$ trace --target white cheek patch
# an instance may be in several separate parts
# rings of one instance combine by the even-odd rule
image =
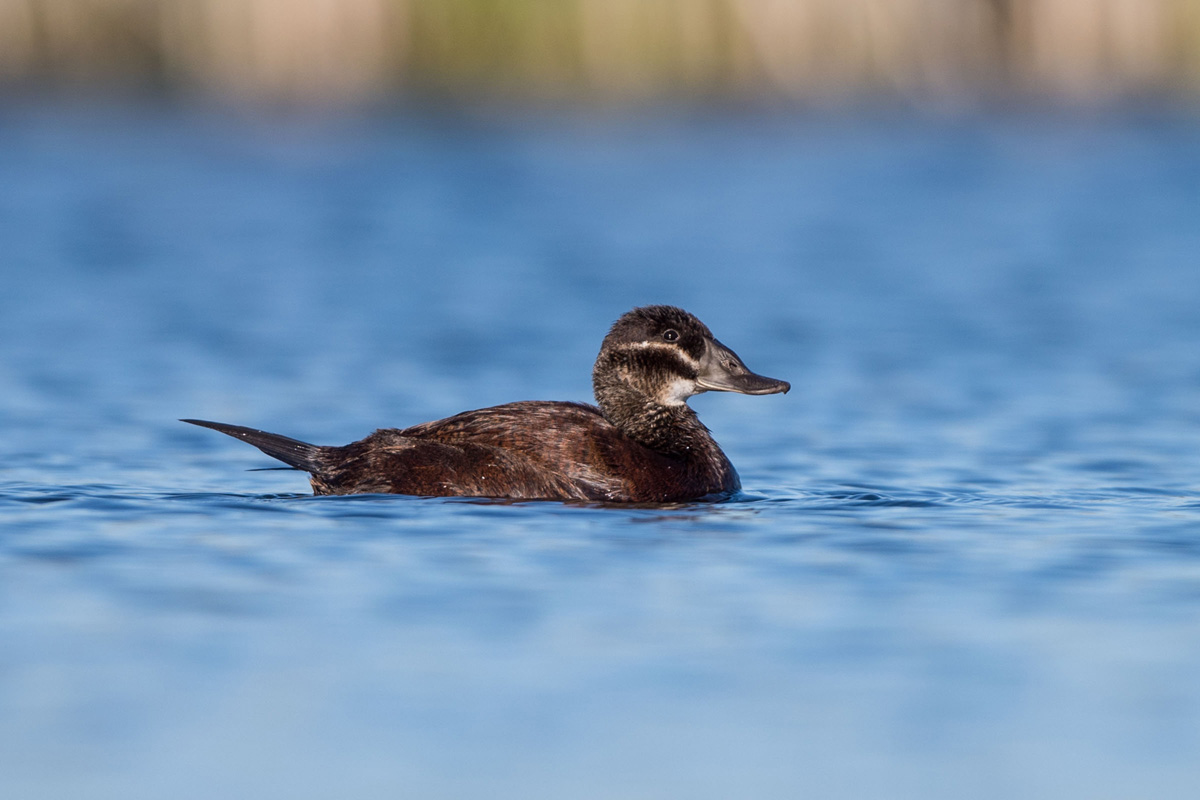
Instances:
[[[660,393],[657,399],[662,405],[676,406],[685,404],[686,400],[702,391],[693,380],[682,378],[676,378],[668,383]]]

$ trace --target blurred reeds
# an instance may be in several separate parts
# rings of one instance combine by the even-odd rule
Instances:
[[[364,100],[402,93],[436,97],[631,100],[644,98],[756,96],[816,100],[865,93],[895,93],[936,98],[1007,92],[1076,100],[1154,93],[1192,99],[1200,95],[1200,0],[0,0],[0,85],[8,88],[117,86],[305,101]]]

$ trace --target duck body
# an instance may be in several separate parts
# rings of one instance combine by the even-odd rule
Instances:
[[[650,306],[633,310],[619,319],[605,339],[592,374],[598,406],[572,402],[524,401],[475,410],[403,429],[380,429],[363,439],[344,446],[319,446],[251,428],[198,420],[183,420],[239,437],[292,467],[310,472],[314,494],[389,493],[411,495],[651,503],[721,498],[739,490],[741,483],[731,463],[685,400],[692,395],[711,390],[759,394],[787,392],[789,384],[754,374],[694,316],[671,306]]]
[[[195,422],[258,445],[288,447],[289,452],[273,454],[293,466],[310,472],[314,494],[390,493],[423,496],[452,496],[575,500],[609,502],[665,502],[731,493],[741,488],[735,469],[717,446],[679,455],[659,453],[630,439],[607,420],[596,406],[567,402],[527,401],[480,409],[405,429],[382,429],[346,446],[317,446],[291,440],[261,431],[218,423]]]

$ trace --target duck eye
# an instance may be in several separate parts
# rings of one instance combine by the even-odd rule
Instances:
[[[678,332],[673,329],[668,329],[662,333],[662,337],[665,341],[670,342],[674,342],[678,340],[679,336]]]

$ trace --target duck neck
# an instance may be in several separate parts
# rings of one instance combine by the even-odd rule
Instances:
[[[632,439],[648,448],[664,454],[687,458],[698,456],[707,456],[716,445],[708,430],[699,420],[695,412],[685,404],[667,405],[656,402],[637,389],[621,382],[595,381],[595,393],[598,404],[606,419]]]

